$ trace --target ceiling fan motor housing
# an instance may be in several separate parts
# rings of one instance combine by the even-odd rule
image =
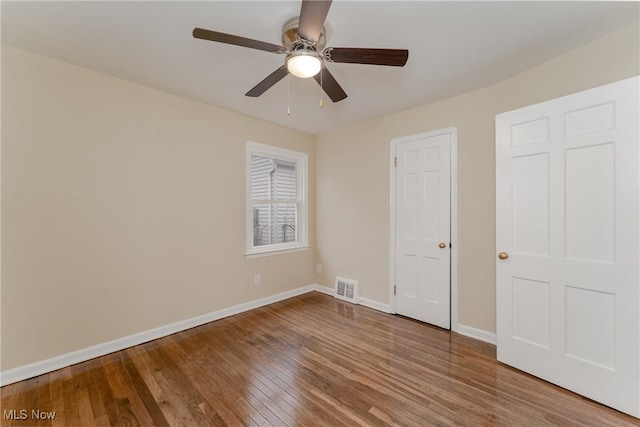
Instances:
[[[283,27],[282,36],[282,40],[287,52],[285,60],[285,64],[290,72],[297,77],[304,78],[312,77],[318,73],[322,67],[322,56],[320,53],[326,41],[325,32],[323,27],[317,43],[303,39],[298,33],[299,17],[294,17],[286,22]]]
[[[286,49],[291,52],[303,48],[312,49],[317,52],[321,51],[324,47],[326,42],[326,37],[325,28],[323,27],[320,35],[316,43],[302,39],[298,34],[299,17],[295,17],[288,20],[284,25],[282,31],[282,42]]]

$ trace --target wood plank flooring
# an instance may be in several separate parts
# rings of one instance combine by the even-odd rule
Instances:
[[[5,387],[1,389],[2,425],[85,426],[226,426],[554,426],[638,426],[640,421],[496,362],[494,346],[398,316],[388,315],[314,292],[218,321]],[[55,418],[43,420],[34,419],[32,410],[55,412]],[[17,417],[26,409],[27,420],[9,420],[12,408]]]

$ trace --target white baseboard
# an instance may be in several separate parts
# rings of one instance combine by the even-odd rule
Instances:
[[[381,303],[377,301],[361,297],[360,300],[359,304],[369,308],[377,310],[386,313],[391,313],[391,306],[388,304]]]
[[[386,313],[391,313],[391,309],[389,304],[381,303],[377,301],[361,297],[358,304]],[[314,285],[316,291],[317,291],[330,296],[334,296],[335,292],[335,289],[317,284]]]
[[[486,342],[491,344],[496,345],[496,334],[488,331],[464,325],[458,323],[456,332],[460,334]]]
[[[111,353],[198,326],[207,323],[257,308],[316,290],[318,285],[310,285],[278,294],[195,317],[131,335],[47,359],[0,372],[0,386],[2,386],[27,379]]]
[[[314,285],[314,290],[328,295],[333,296],[335,292],[334,288],[332,288],[324,286],[317,284]]]

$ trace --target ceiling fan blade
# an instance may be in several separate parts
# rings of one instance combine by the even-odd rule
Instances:
[[[302,3],[298,27],[298,33],[301,38],[314,43],[318,41],[327,15],[332,2],[331,0],[303,0]]]
[[[195,28],[193,31],[193,37],[195,38],[212,41],[251,48],[276,53],[283,53],[287,50],[282,46],[247,38],[224,33],[214,31],[200,28]]]
[[[323,51],[324,58],[330,62],[341,63],[369,64],[374,65],[397,66],[401,67],[405,65],[407,61],[409,52],[405,49],[379,49],[357,48],[328,48]]]
[[[283,78],[289,74],[287,67],[283,65],[272,73],[259,83],[246,93],[245,96],[254,97],[258,97],[269,89]]]
[[[321,72],[314,76],[314,78],[322,87],[325,92],[330,98],[333,102],[337,102],[345,99],[347,95],[335,79],[328,69],[322,68]]]

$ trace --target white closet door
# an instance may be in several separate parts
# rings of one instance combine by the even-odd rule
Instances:
[[[396,245],[395,261],[396,281],[396,312],[403,315],[449,329],[451,308],[450,297],[451,288],[450,275],[450,244],[451,222],[450,192],[451,146],[452,130],[445,130],[403,139],[396,144],[396,223],[395,227]]]
[[[638,78],[633,78],[499,115],[496,119],[497,219],[497,272],[498,360],[634,416],[640,416],[640,301],[639,159]]]

